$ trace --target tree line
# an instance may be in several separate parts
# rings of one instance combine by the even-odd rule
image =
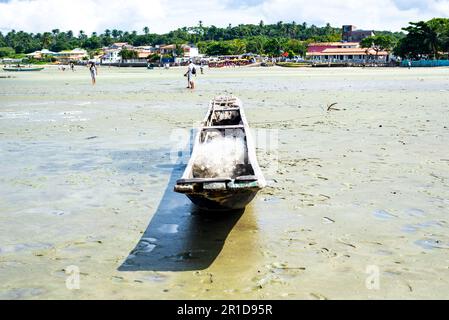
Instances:
[[[0,31],[0,57],[16,54],[24,54],[45,48],[55,52],[77,48],[84,48],[91,52],[110,45],[115,42],[126,42],[134,46],[172,44],[179,46],[186,43],[191,43],[197,45],[202,53],[213,55],[228,55],[249,52],[276,56],[281,52],[288,52],[289,56],[298,55],[304,55],[308,44],[312,42],[328,42],[341,41],[341,28],[336,28],[328,24],[321,27],[304,23],[300,24],[294,22],[286,23],[280,21],[274,24],[266,24],[262,21],[258,24],[240,24],[233,27],[230,23],[227,27],[205,26],[200,20],[197,26],[189,27],[182,27],[164,34],[151,33],[149,27],[144,27],[141,32],[107,29],[101,34],[94,32],[88,36],[82,29],[76,34],[72,31],[62,31],[56,28],[50,32],[38,33],[30,33],[12,30],[4,35]],[[442,52],[448,52],[449,24],[449,19],[437,18],[426,22],[413,22],[401,32],[376,31],[376,37],[363,41],[362,46],[367,47],[371,46],[376,49],[391,50],[398,56],[415,58],[424,57],[438,58]]]
[[[431,59],[438,59],[444,56],[448,58],[447,54],[449,50],[449,19],[445,18],[435,18],[426,22],[422,21],[418,22],[411,22],[409,26],[402,29],[407,33],[405,37],[399,40],[393,51],[395,55],[405,58],[416,59],[424,58]]]

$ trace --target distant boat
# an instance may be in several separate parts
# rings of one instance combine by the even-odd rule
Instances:
[[[258,191],[265,187],[266,183],[257,161],[255,148],[240,99],[233,97],[217,97],[211,101],[209,109],[196,135],[190,160],[182,177],[176,183],[174,191],[185,194],[195,205],[206,210],[230,210],[243,209],[256,195]],[[219,164],[218,172],[222,168],[231,166],[231,171],[227,170],[227,175],[222,174],[217,176],[214,171],[204,166],[204,159],[208,160],[216,156],[204,150],[213,143],[222,141],[226,139],[232,144],[233,140],[237,142],[229,149],[220,149],[220,143],[216,148],[218,152],[225,153],[231,150],[229,159],[224,154],[223,161]],[[235,162],[232,156],[236,154],[241,155],[241,161]]]
[[[44,67],[4,67],[3,69],[4,71],[13,72],[24,72],[39,71],[44,70]]]

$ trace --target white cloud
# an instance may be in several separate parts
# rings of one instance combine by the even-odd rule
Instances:
[[[63,0],[0,0],[0,30],[7,31],[11,29],[39,32],[48,31],[55,28],[77,32],[81,29],[89,33],[93,31],[101,32],[107,29],[137,30],[139,33],[145,25],[153,32],[163,33],[178,27],[196,25],[200,19],[206,25],[226,26],[229,22],[235,25],[241,23],[258,23],[261,19],[268,23],[283,21],[323,25],[328,22],[335,26],[346,24],[352,24],[365,29],[399,30],[410,21],[425,20],[435,17],[449,17],[449,0],[424,0],[420,1],[390,0],[363,1],[359,0],[334,1],[316,0],[246,0],[242,2],[234,0],[208,0],[204,1],[194,0],[190,1],[180,0],[79,0],[75,1]]]

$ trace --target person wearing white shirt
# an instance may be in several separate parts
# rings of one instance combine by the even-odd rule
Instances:
[[[193,76],[197,77],[196,76],[196,70],[195,66],[192,61],[190,61],[187,72],[185,73],[185,77],[186,75],[188,81],[188,85],[187,88],[192,89],[196,88],[195,87],[195,85]]]

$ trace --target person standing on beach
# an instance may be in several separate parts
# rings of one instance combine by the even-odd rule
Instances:
[[[74,64],[73,62],[70,62],[70,67],[73,73],[75,71]]]
[[[187,73],[186,71],[185,76],[187,76],[188,84],[187,88],[190,89],[194,89],[195,87],[195,85],[193,77],[195,75],[196,78],[196,70],[195,66],[192,61],[189,62]]]
[[[96,78],[98,71],[98,70],[94,61],[90,61],[88,65],[92,80],[92,85],[95,85],[96,83]]]

